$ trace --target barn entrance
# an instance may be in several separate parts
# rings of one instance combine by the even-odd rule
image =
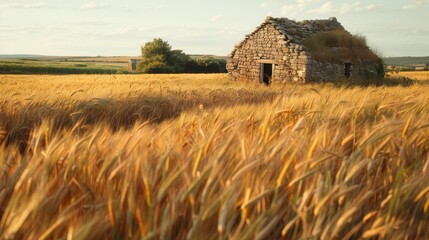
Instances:
[[[348,62],[344,63],[344,73],[347,78],[350,78],[351,76],[352,63]]]
[[[269,85],[271,82],[273,74],[273,64],[267,63],[262,63],[261,70],[262,70],[261,83],[262,81],[265,85]]]

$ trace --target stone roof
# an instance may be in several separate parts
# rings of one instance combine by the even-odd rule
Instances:
[[[231,54],[232,56],[237,49],[241,47],[243,43],[259,30],[269,24],[272,24],[280,33],[284,35],[285,44],[290,44],[303,45],[305,39],[314,35],[320,32],[324,32],[328,31],[339,30],[345,31],[344,27],[340,24],[334,16],[326,20],[310,20],[296,21],[285,18],[280,18],[266,17],[265,21],[261,25],[256,28],[256,30],[246,36],[244,40],[235,46],[235,48]]]
[[[275,26],[277,30],[286,36],[285,40],[299,44],[304,40],[309,37],[317,33],[326,31],[341,30],[345,30],[343,26],[339,23],[335,17],[331,18],[327,20],[306,20],[298,22],[284,18],[277,18],[267,17],[265,23],[269,22]]]

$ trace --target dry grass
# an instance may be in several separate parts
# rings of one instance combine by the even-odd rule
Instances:
[[[392,78],[399,78],[403,77],[404,78],[408,78],[413,80],[424,81],[429,81],[429,71],[403,71],[399,72],[389,72],[388,75]]]
[[[312,55],[313,59],[323,62],[328,61],[338,63],[343,63],[345,58],[352,61],[359,60],[367,60],[377,62],[381,62],[381,60],[367,45],[367,39],[363,36],[350,34],[346,31],[334,30],[336,31],[321,32],[305,40],[304,44]]]
[[[0,147],[0,238],[33,239],[61,238],[74,239],[126,238],[135,239],[250,239],[358,239],[375,238],[398,239],[428,239],[429,201],[429,104],[426,85],[403,87],[338,88],[328,85],[267,87],[227,81],[225,75],[142,76],[78,77],[2,77],[2,99],[0,105],[2,112],[10,112],[1,120],[14,126],[13,121],[25,123],[22,127],[31,129],[24,150],[14,143]],[[160,117],[157,122],[147,122],[145,116],[128,123],[121,122],[136,111],[133,106],[141,104],[164,114],[171,111],[170,106],[156,101],[147,103],[147,98],[172,97],[171,104],[179,101],[182,108],[174,116]],[[71,124],[59,128],[60,120],[54,121],[57,112],[70,112],[79,100],[91,106],[94,97],[110,99],[104,107],[91,109]],[[41,103],[55,111],[38,116],[34,110]],[[0,137],[10,137],[9,129],[3,125]],[[25,126],[28,117],[38,118],[37,124]],[[145,81],[160,85],[150,90]],[[120,123],[116,129],[108,120]],[[32,94],[30,101],[24,98],[27,93]],[[34,85],[25,89],[29,81]],[[11,91],[21,91],[18,96]]]

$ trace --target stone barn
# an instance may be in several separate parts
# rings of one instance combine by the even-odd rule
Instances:
[[[294,82],[303,83],[312,82],[335,81],[346,78],[365,78],[380,77],[384,75],[383,65],[379,57],[367,47],[365,37],[353,35],[346,31],[336,18],[331,18],[327,20],[307,20],[298,22],[284,18],[276,18],[269,17],[252,33],[247,35],[243,41],[237,45],[228,58],[227,69],[230,76],[236,80],[258,81],[267,84],[274,82]]]

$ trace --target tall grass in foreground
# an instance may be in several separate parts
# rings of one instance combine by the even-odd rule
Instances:
[[[179,116],[160,123],[139,121],[127,128],[112,129],[108,122],[85,124],[79,121],[67,128],[56,130],[48,116],[32,129],[24,154],[20,154],[16,145],[2,146],[0,150],[0,233],[2,238],[31,239],[67,238],[74,239],[130,238],[165,239],[342,239],[375,238],[398,239],[427,239],[429,220],[429,98],[426,86],[345,89],[323,86],[294,86],[306,90],[278,96],[274,101],[247,102],[230,104],[232,98],[227,98],[225,104],[203,105],[182,112]]]

